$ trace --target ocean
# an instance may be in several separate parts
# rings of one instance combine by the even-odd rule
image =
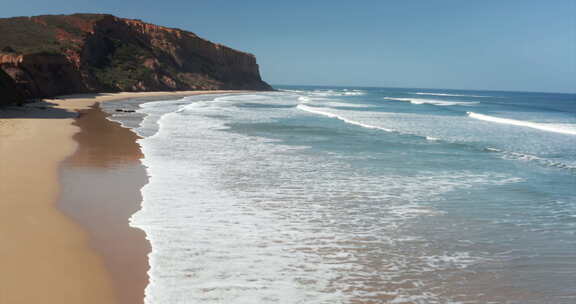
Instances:
[[[142,209],[132,216],[130,224],[144,230],[152,245],[150,283],[146,290],[146,304],[204,303],[576,303],[576,95],[570,94],[425,89],[281,86],[277,92],[193,96],[175,100],[110,102],[103,105],[114,120],[138,133],[150,182],[142,189]],[[114,112],[115,108],[132,108],[136,113]]]

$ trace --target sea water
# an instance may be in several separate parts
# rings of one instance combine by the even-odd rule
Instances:
[[[150,283],[146,290],[146,304],[200,303],[576,303],[576,95],[569,94],[381,88],[279,87],[277,92],[191,96],[175,100],[131,101],[104,105],[118,121],[138,132],[150,181],[143,189],[142,209],[131,217],[131,225],[143,229],[152,243]],[[112,112],[118,106],[137,109],[136,113]]]

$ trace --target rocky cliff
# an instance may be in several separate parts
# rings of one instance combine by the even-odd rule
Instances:
[[[0,107],[3,106],[15,104],[19,104],[23,103],[24,99],[17,88],[15,83],[12,78],[1,69],[0,70]]]
[[[53,15],[0,19],[0,68],[9,74],[25,97],[30,98],[89,92],[146,91],[235,89],[270,90],[270,86],[261,79],[255,56],[200,38],[191,32],[149,24],[138,20],[119,18],[111,15],[91,14],[70,15]]]

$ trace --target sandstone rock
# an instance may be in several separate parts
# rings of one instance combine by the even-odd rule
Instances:
[[[119,18],[111,15],[91,14],[51,15],[0,19],[0,65],[13,79],[26,98],[33,98],[87,92],[201,90],[226,89],[270,90],[270,86],[261,79],[256,61],[254,56],[201,38],[191,32],[154,25],[137,20]]]

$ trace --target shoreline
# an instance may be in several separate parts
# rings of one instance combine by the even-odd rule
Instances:
[[[138,136],[129,129],[122,127],[119,123],[106,119],[109,115],[103,111],[99,105],[94,105],[90,109],[81,111],[73,124],[81,130],[73,136],[79,146],[74,153],[61,162],[59,173],[61,190],[57,206],[66,216],[81,224],[88,234],[90,246],[102,256],[114,286],[118,286],[116,293],[120,303],[143,303],[144,291],[149,282],[147,273],[149,266],[147,256],[152,251],[144,231],[129,226],[129,217],[141,208],[142,197],[140,190],[148,181],[146,170],[140,160],[143,155],[137,142]]]
[[[181,97],[204,94],[244,93],[249,91],[181,91],[177,92],[151,92],[67,95],[26,105],[22,108],[0,109],[0,187],[0,243],[0,258],[4,271],[0,278],[0,303],[124,303],[130,298],[133,302],[134,296],[121,296],[119,290],[130,287],[122,286],[126,280],[118,279],[118,270],[115,277],[111,267],[123,264],[106,257],[98,248],[106,248],[95,241],[94,231],[104,231],[103,227],[92,231],[88,228],[90,221],[69,216],[76,211],[79,215],[81,207],[69,206],[61,208],[60,199],[66,190],[60,179],[61,168],[81,147],[74,137],[83,130],[75,124],[79,111],[90,111],[90,107],[102,102],[141,98]],[[126,230],[137,230],[129,226],[127,217],[124,222]],[[143,289],[139,300],[145,296]],[[126,128],[119,126],[128,132],[133,132]],[[131,258],[124,256],[127,261]],[[114,123],[102,118],[109,123]]]

